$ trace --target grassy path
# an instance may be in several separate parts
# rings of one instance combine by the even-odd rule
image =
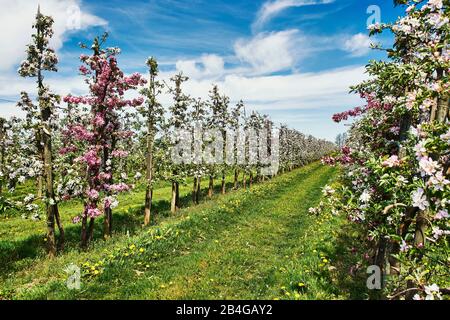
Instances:
[[[136,298],[149,297],[153,298],[182,299],[206,299],[210,298],[231,299],[250,299],[273,298],[276,294],[277,289],[282,286],[284,279],[280,279],[277,273],[281,267],[285,265],[291,254],[291,249],[298,246],[299,237],[303,230],[303,223],[307,217],[307,211],[309,207],[315,205],[320,194],[320,188],[330,179],[330,168],[319,167],[312,170],[298,173],[289,183],[282,185],[276,190],[263,196],[251,207],[247,207],[239,213],[241,217],[240,222],[203,244],[201,248],[192,255],[179,257],[176,261],[169,261],[161,266],[158,270],[165,282],[171,282],[176,285],[166,286],[157,290],[152,286],[138,294]]]
[[[11,298],[70,299],[289,299],[306,299],[319,298],[328,299],[348,297],[349,293],[342,288],[342,278],[331,264],[339,261],[338,234],[336,230],[343,221],[336,218],[328,219],[312,217],[307,212],[309,207],[317,205],[321,197],[321,188],[335,177],[334,169],[322,166],[316,163],[256,186],[250,191],[238,191],[192,208],[182,210],[180,215],[163,221],[157,226],[149,228],[129,237],[122,236],[93,249],[89,253],[71,252],[52,261],[41,260],[30,269],[22,270],[4,283],[5,287],[12,289]],[[68,277],[63,270],[70,262],[83,266],[82,287],[80,291],[67,289],[64,280]]]

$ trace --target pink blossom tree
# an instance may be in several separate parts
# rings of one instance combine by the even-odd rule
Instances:
[[[112,210],[117,204],[116,194],[130,190],[130,185],[119,179],[114,181],[114,165],[117,159],[128,156],[127,151],[117,148],[119,140],[130,136],[134,133],[121,127],[119,119],[121,109],[140,106],[143,102],[143,98],[125,99],[124,95],[126,91],[136,89],[147,82],[137,73],[126,77],[118,66],[116,56],[121,51],[117,48],[101,48],[107,37],[107,33],[100,39],[96,37],[91,48],[93,52],[91,55],[81,55],[80,59],[83,63],[79,70],[84,75],[89,86],[90,94],[82,97],[68,96],[64,98],[65,102],[75,105],[88,105],[90,110],[87,116],[88,120],[70,124],[64,132],[65,140],[65,146],[60,152],[64,154],[76,154],[72,165],[77,169],[75,175],[86,178],[76,180],[82,183],[81,194],[68,192],[64,197],[69,198],[76,195],[82,198],[84,202],[84,209],[80,216],[74,217],[74,222],[81,222],[82,226],[81,237],[81,246],[86,248],[93,235],[94,220],[104,214],[104,236],[106,240],[112,233]]]

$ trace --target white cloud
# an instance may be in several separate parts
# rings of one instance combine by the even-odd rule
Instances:
[[[323,4],[326,4],[334,2],[334,0],[275,0],[271,1],[266,1],[258,12],[256,19],[252,26],[254,30],[260,28],[271,19],[278,14],[283,11],[289,8]]]
[[[314,109],[336,107],[349,108],[360,101],[358,95],[348,95],[349,87],[367,79],[364,66],[351,66],[343,68],[314,73],[262,76],[247,76],[235,74],[226,75],[223,79],[215,81],[221,91],[230,97],[233,102],[242,99],[251,107],[260,110]],[[208,98],[208,92],[212,87],[210,79],[192,79],[184,84],[184,90],[193,97]],[[166,72],[160,75],[166,82],[173,73]],[[161,97],[164,104],[171,103],[170,97],[166,95]]]
[[[241,39],[235,43],[234,48],[236,56],[241,62],[249,64],[252,68],[254,73],[261,74],[271,73],[291,69],[293,68],[298,58],[297,54],[298,42],[298,30],[293,29],[284,31],[267,33],[261,33],[252,38],[251,40]]]
[[[283,108],[291,108],[289,109],[328,107],[332,104],[334,106],[341,104],[343,98],[347,99],[348,95],[349,87],[365,79],[364,67],[355,66],[341,69],[331,70],[324,72],[273,76],[255,77],[248,77],[231,75],[226,77],[223,84],[224,90],[229,95],[235,100],[242,98],[245,101],[257,103],[263,101],[266,103],[260,105],[272,106],[277,105]]]
[[[220,77],[224,74],[224,61],[223,57],[213,54],[205,54],[198,59],[188,60],[180,60],[176,62],[176,68],[177,72],[181,71],[188,76],[193,79],[197,79],[204,78],[212,79]]]
[[[207,54],[203,55],[197,59],[179,60],[176,63],[176,70],[181,71],[193,79],[216,79],[231,74],[254,75],[260,75],[267,74],[294,69],[297,62],[300,58],[309,53],[305,40],[296,29],[277,32],[266,32],[260,33],[253,37],[248,39],[241,38],[236,41],[234,45],[234,55],[227,58],[235,63],[234,67],[225,68],[225,62],[223,57],[213,54]]]
[[[38,4],[40,4],[41,12],[46,15],[50,15],[55,19],[54,28],[54,34],[50,45],[57,50],[62,47],[65,37],[68,33],[76,31],[75,28],[84,29],[94,26],[98,26],[107,25],[106,21],[82,9],[81,0],[0,0],[0,29],[3,30],[0,37],[1,44],[0,51],[0,71],[10,70],[22,60],[25,56],[25,46],[31,41],[32,27],[37,10]]]
[[[348,52],[353,56],[357,57],[362,56],[366,54],[371,50],[370,46],[371,42],[370,37],[366,35],[361,33],[357,33],[359,34],[354,35],[346,40],[345,40],[343,49]]]

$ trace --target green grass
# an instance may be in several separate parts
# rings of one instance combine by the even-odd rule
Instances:
[[[175,216],[168,215],[164,204],[167,188],[163,187],[155,191],[155,198],[161,197],[160,211],[154,226],[142,229],[138,226],[142,217],[141,193],[129,194],[122,199],[121,206],[116,215],[116,235],[109,241],[96,240],[88,252],[80,252],[74,244],[69,246],[63,254],[53,260],[47,260],[41,253],[5,261],[9,266],[3,270],[0,282],[0,298],[25,299],[330,299],[363,298],[365,281],[349,277],[348,268],[353,262],[347,250],[348,236],[346,221],[339,217],[325,216],[319,218],[308,215],[308,208],[317,205],[321,197],[321,188],[336,177],[335,169],[315,163],[257,185],[250,190],[237,190],[203,203],[198,206],[183,209]],[[72,263],[82,267],[82,287],[80,291],[67,289],[65,268]],[[35,236],[30,230],[18,230],[14,246]],[[6,222],[12,226],[25,223],[10,219]],[[189,199],[189,186],[183,193]],[[61,210],[66,214],[70,208],[65,207]],[[5,240],[5,235],[1,233],[0,238]]]

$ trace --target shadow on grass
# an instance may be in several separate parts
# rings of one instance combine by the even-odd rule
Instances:
[[[0,241],[0,277],[6,277],[9,273],[19,271],[25,268],[32,263],[35,258],[46,256],[46,243],[44,239],[45,234],[35,234],[26,238],[18,240],[10,241],[6,240]],[[128,208],[115,211],[113,217],[113,235],[128,234],[132,235],[142,228],[144,209],[144,205],[135,205]],[[170,200],[162,199],[152,203],[151,225],[156,225],[166,218],[172,216],[170,209]],[[79,250],[80,237],[81,231],[81,225],[69,224],[65,224],[65,247],[64,252],[71,250]],[[96,219],[93,238],[94,241],[103,239],[103,217]],[[191,192],[180,197],[180,203],[182,208],[193,205]],[[207,188],[203,188],[201,192],[200,203],[210,200],[207,196]],[[214,187],[214,198],[220,195],[221,185]],[[233,187],[233,182],[226,183],[227,192],[231,191]],[[208,183],[203,181],[204,186]],[[59,233],[57,233],[57,238],[59,237]],[[187,188],[190,186],[183,186]]]
[[[365,300],[369,297],[366,285],[367,276],[365,272],[365,268],[361,267],[358,263],[360,256],[363,251],[360,245],[364,241],[355,238],[355,229],[353,225],[342,225],[333,246],[323,246],[320,250],[330,257],[332,261],[336,262],[332,265],[337,268],[323,275],[328,280],[329,286],[323,288],[324,290],[336,295],[345,295],[351,300]]]

